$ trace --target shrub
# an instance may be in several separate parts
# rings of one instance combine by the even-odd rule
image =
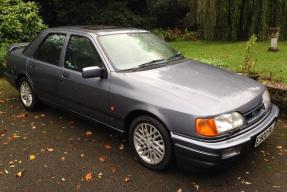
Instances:
[[[197,33],[195,32],[189,31],[185,29],[186,30],[176,29],[168,29],[166,30],[159,28],[151,30],[153,33],[166,41],[184,40],[197,40]]]
[[[29,41],[32,39],[41,31],[46,27],[41,18],[38,14],[38,7],[36,3],[32,2],[24,2],[21,0],[1,0],[0,13],[0,42],[11,43],[25,41]]]
[[[256,35],[253,34],[249,39],[246,45],[246,49],[245,54],[244,61],[242,69],[242,72],[246,74],[251,75],[256,74],[255,69],[255,65],[257,61],[255,54],[255,46],[257,39]]]
[[[4,62],[6,58],[7,53],[7,49],[8,45],[5,43],[0,43],[0,75],[4,68]]]

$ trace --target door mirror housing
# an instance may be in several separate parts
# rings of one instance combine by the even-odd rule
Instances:
[[[107,73],[106,74],[106,70],[101,68],[97,66],[93,66],[91,67],[87,67],[82,69],[82,77],[85,78],[97,78],[95,77],[105,78]]]

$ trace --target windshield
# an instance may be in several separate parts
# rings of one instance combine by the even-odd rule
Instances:
[[[113,63],[117,70],[124,70],[133,69],[143,64],[159,60],[167,60],[177,54],[177,51],[176,51],[170,47],[163,41],[159,38],[151,33],[147,32],[142,32],[140,33],[116,34],[100,36],[99,39],[104,49],[111,61]]]

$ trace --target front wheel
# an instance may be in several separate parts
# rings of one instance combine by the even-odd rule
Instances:
[[[130,129],[130,140],[131,146],[138,159],[144,166],[153,170],[163,170],[167,168],[171,162],[172,158],[172,144],[169,133],[163,125],[156,119],[152,117],[146,116],[142,116],[135,119],[132,123]]]
[[[36,93],[31,85],[30,81],[25,77],[24,77],[19,80],[19,93],[21,101],[23,105],[27,110],[32,111],[39,107],[39,100]]]

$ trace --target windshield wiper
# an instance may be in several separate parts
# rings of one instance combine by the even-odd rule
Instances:
[[[157,60],[153,60],[146,63],[140,65],[132,70],[133,71],[137,71],[144,68],[152,66],[159,65],[161,62],[162,64],[164,60],[164,62],[167,60],[163,59],[155,59]]]
[[[167,59],[167,61],[170,61],[178,57],[182,57],[182,54],[179,52],[176,53],[176,54]]]

